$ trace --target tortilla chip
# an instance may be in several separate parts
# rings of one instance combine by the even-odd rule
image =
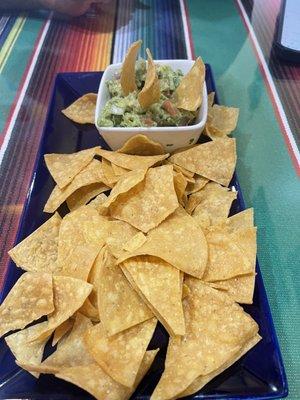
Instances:
[[[244,275],[253,274],[255,270],[256,254],[256,228],[246,228],[230,233],[221,230],[217,227],[215,230],[211,230],[206,236],[209,252],[207,267],[204,275],[203,280],[210,282],[225,280]]]
[[[92,207],[96,209],[96,210],[100,210],[98,209],[102,207],[101,206],[107,199],[107,195],[103,194],[105,193],[100,193],[99,195],[95,197],[92,201],[90,201],[87,205]]]
[[[138,232],[138,230],[126,222],[114,220],[110,222],[109,234],[106,240],[106,243],[111,253],[114,257],[118,258],[122,257],[125,253],[124,248],[123,250],[124,245],[128,243]]]
[[[55,329],[52,341],[52,346],[54,346],[71,330],[74,324],[74,321],[71,319],[69,319],[65,321]]]
[[[182,173],[174,172],[174,186],[177,196],[178,200],[181,205],[184,205],[184,200],[185,190],[188,182]]]
[[[130,155],[149,156],[161,155],[165,154],[164,148],[160,143],[153,141],[146,136],[141,134],[139,134],[134,136],[127,140],[124,145],[116,152]]]
[[[61,190],[63,188],[70,183],[79,172],[91,162],[96,152],[97,147],[92,148],[69,154],[46,154],[44,157],[46,165],[51,175]]]
[[[66,215],[62,221],[59,233],[58,256],[58,265],[65,265],[65,260],[72,256],[71,255],[75,248],[81,245],[90,244],[98,247],[99,251],[103,246],[107,238],[109,227],[109,222],[107,218],[100,215],[94,207],[87,206],[83,206],[78,209]]]
[[[88,93],[78,99],[61,112],[66,116],[66,117],[75,122],[81,124],[85,124],[87,123],[94,124],[95,120],[95,113],[97,98],[97,94],[93,93]]]
[[[217,139],[229,135],[232,131],[236,129],[238,118],[239,112],[238,108],[222,106],[215,104],[208,110],[209,116],[206,124],[205,131],[206,135],[213,139]]]
[[[94,159],[78,174],[75,177],[72,182],[62,189],[57,186],[54,188],[44,208],[44,212],[52,213],[66,200],[75,192],[79,189],[86,186],[96,183],[102,183],[105,179],[102,167],[101,162],[95,159]]]
[[[111,206],[118,198],[121,195],[126,193],[144,180],[147,170],[148,169],[138,169],[132,171],[121,177],[117,183],[113,188],[107,200],[103,205],[103,206],[107,208]]]
[[[164,326],[171,336],[185,334],[185,324],[182,305],[182,299],[181,272],[177,269],[156,257],[146,256],[138,256],[130,259],[121,264],[122,270],[126,270],[130,275],[134,283],[142,297],[158,319]]]
[[[253,208],[250,208],[236,214],[230,217],[220,225],[221,230],[225,230],[230,233],[245,228],[249,228],[254,226],[254,215]]]
[[[123,245],[123,249],[128,252],[132,252],[136,250],[140,247],[146,242],[147,238],[142,232],[138,232],[137,234],[130,239]]]
[[[98,155],[114,164],[126,169],[132,170],[149,168],[168,158],[169,154],[158,155],[150,156],[130,155],[117,152],[110,151],[99,149],[97,152]]]
[[[112,188],[119,179],[119,177],[115,175],[114,171],[113,170],[112,165],[110,161],[105,159],[106,158],[102,158],[102,167],[105,178],[108,184],[109,184]]]
[[[237,192],[233,192],[222,186],[214,182],[210,182],[201,190],[191,195],[190,195],[186,209],[199,223],[201,227],[205,228],[208,226],[203,226],[200,221],[202,221],[203,215],[208,215],[209,219],[209,225],[217,225],[222,222],[226,221],[233,201],[237,198]]]
[[[247,342],[242,349],[241,349],[229,360],[222,365],[222,366],[211,373],[203,376],[199,376],[190,386],[181,393],[179,397],[183,397],[188,396],[197,392],[209,382],[214,378],[219,375],[237,361],[244,355],[260,341],[261,337],[257,334]]]
[[[126,254],[118,260],[119,263],[129,258],[141,255],[150,255],[160,258],[178,269],[188,274],[201,278],[206,267],[207,261],[207,244],[204,235],[199,227],[195,223],[192,217],[187,214],[184,209],[179,208],[157,227],[150,231],[147,236],[147,240],[142,246],[132,253]]]
[[[173,155],[168,159],[173,163],[182,166],[190,171],[200,175],[225,186],[228,186],[232,178],[234,172],[236,161],[236,143],[234,138],[221,138],[217,141],[213,141],[198,145],[188,150]]]
[[[258,324],[225,294],[211,288],[204,284],[200,280],[187,277],[186,282],[192,291],[184,301],[184,307],[186,326],[186,334],[182,337],[171,337],[169,341],[164,372],[150,399],[158,400],[176,398],[186,389],[201,375],[206,375],[211,373],[233,358],[258,331]]]
[[[182,79],[179,85],[174,93],[174,97],[176,102],[176,106],[179,108],[190,111],[195,111],[201,106],[203,97],[203,87],[205,79],[205,66],[201,58],[199,56],[195,61],[191,69]]]
[[[87,281],[90,271],[97,256],[99,252],[99,247],[94,244],[86,243],[84,244],[80,244],[74,248],[72,252],[65,258],[61,264],[61,268],[60,275],[67,276]]]
[[[209,181],[208,179],[203,177],[199,175],[195,175],[194,178],[195,182],[189,182],[186,188],[186,192],[188,196],[189,195],[197,192],[204,188],[205,186]]]
[[[108,336],[116,334],[153,317],[153,314],[143,301],[130,285],[120,268],[116,263],[114,257],[106,250],[105,264],[103,263],[100,270],[98,288],[98,300],[99,314],[101,317],[101,321],[105,329]]]
[[[173,168],[175,172],[181,173],[186,177],[187,181],[191,183],[195,183],[194,177],[194,173],[189,171],[183,167],[169,162],[169,164],[173,165]]]
[[[209,109],[213,106],[215,97],[215,92],[211,92],[207,95],[208,109]]]
[[[111,376],[116,381],[127,387],[133,386],[148,345],[154,332],[157,322],[155,318],[151,319],[115,335],[108,337],[105,336],[105,329],[101,323],[93,327],[86,333],[85,338],[88,350],[95,360],[107,374]]]
[[[143,88],[138,95],[138,99],[139,103],[143,109],[147,109],[149,107],[153,104],[158,102],[160,98],[160,85],[156,71],[156,67],[153,60],[150,50],[146,48],[147,58],[147,70],[145,83]]]
[[[130,46],[124,59],[121,71],[120,78],[120,82],[122,89],[124,95],[126,96],[133,91],[137,90],[135,79],[135,66],[137,55],[141,46],[142,42],[141,40],[135,42]]]
[[[55,329],[74,314],[82,305],[92,290],[92,285],[84,281],[78,279],[62,276],[53,276],[53,286],[54,306],[55,308],[52,314],[48,315],[48,323],[43,332],[36,336],[33,340],[42,340],[46,337]]]
[[[123,175],[128,173],[131,170],[127,169],[126,169],[117,165],[113,164],[112,163],[112,167],[113,171],[117,177],[119,177]]]
[[[77,190],[71,195],[70,195],[66,201],[68,207],[70,211],[73,211],[79,208],[80,206],[85,205],[92,199],[96,196],[110,189],[111,188],[105,185],[106,184],[99,182],[101,183],[96,183],[86,186],[83,187]]]
[[[145,180],[123,195],[110,206],[110,215],[115,218],[129,223],[133,226],[145,233],[158,225],[169,215],[174,212],[178,205],[178,201],[173,182],[173,168],[168,165],[149,169],[146,174]]]
[[[27,271],[38,272],[56,272],[60,270],[57,264],[58,238],[61,221],[59,214],[55,213],[53,216],[16,246],[8,252],[10,256],[17,266]]]
[[[246,275],[240,276],[226,280],[222,281],[215,281],[209,285],[216,289],[220,289],[225,291],[235,302],[243,304],[253,304],[253,296],[255,284],[255,274]]]
[[[152,350],[146,352],[138,372],[136,379],[132,388],[126,387],[117,382],[104,372],[102,368],[96,363],[85,366],[80,366],[64,369],[59,372],[56,377],[63,379],[76,385],[87,391],[97,399],[106,400],[128,400],[137,387],[140,382],[150,368],[156,355],[159,350]]]
[[[0,307],[0,337],[12,330],[22,329],[29,324],[43,316],[52,313],[54,309],[52,275],[45,273],[25,272],[18,280],[8,294]]]
[[[5,340],[8,346],[18,362],[22,363],[26,363],[39,364],[42,359],[45,345],[48,338],[42,341],[31,342],[31,337],[44,329],[47,322],[44,322],[39,324],[31,326],[23,330],[17,332],[6,337]],[[32,372],[28,371],[37,378],[39,377],[39,373]]]
[[[98,309],[93,305],[92,304],[88,297],[78,311],[90,319],[95,322],[99,322],[100,319]]]

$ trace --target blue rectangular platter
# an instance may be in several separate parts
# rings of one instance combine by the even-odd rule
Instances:
[[[54,186],[54,182],[47,171],[43,156],[48,153],[71,153],[98,145],[108,148],[93,125],[78,125],[69,120],[60,111],[84,94],[90,92],[97,92],[102,75],[101,71],[88,73],[66,73],[58,74],[55,81],[51,100],[26,202],[22,216],[16,243],[21,241],[49,218],[49,214],[43,213],[43,208]],[[257,322],[260,328],[259,332],[263,339],[250,351],[232,366],[205,386],[200,392],[188,397],[188,399],[269,399],[285,397],[288,392],[286,376],[262,278],[258,263],[256,267],[256,281],[253,304],[243,307]],[[37,380],[28,373],[22,370],[15,364],[13,356],[2,337],[0,341],[0,399],[19,399],[76,400],[93,399],[90,395],[73,385],[58,379],[51,375],[43,375]],[[159,325],[150,344],[149,348],[161,348],[151,369],[137,389],[132,399],[145,400],[149,398],[162,372],[168,337],[162,326]],[[11,261],[5,283],[0,295],[1,303],[22,272]],[[231,209],[231,215],[241,211],[245,208],[240,186],[235,174],[231,183],[238,192],[238,196]],[[217,92],[211,69],[207,64],[206,69],[206,81],[208,92]],[[60,212],[65,212],[61,207]],[[215,103],[218,99],[216,94]]]

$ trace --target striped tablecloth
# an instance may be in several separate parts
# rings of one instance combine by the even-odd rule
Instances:
[[[299,145],[300,141],[300,67],[278,60],[272,48],[276,18],[281,2],[276,0],[112,0],[104,10],[93,10],[83,17],[66,21],[54,18],[47,12],[32,14],[0,16],[0,225],[1,232],[0,249],[0,286],[4,283],[8,262],[7,251],[13,244],[30,181],[47,109],[51,87],[55,74],[64,71],[91,71],[102,70],[111,62],[121,61],[129,44],[139,38],[143,39],[143,52],[148,46],[156,59],[179,58],[191,58],[199,54],[213,67],[221,102],[241,108],[240,119],[235,135],[238,141],[238,161],[237,170],[247,205],[255,208],[256,223],[258,227],[258,254],[286,367],[290,390],[289,398],[299,400],[300,394],[300,191],[299,179],[300,165]]]

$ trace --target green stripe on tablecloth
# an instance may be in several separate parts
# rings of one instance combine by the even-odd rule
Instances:
[[[192,32],[196,54],[201,55],[206,62],[211,64],[215,75],[220,101],[227,105],[234,105],[241,108],[238,128],[235,134],[238,142],[238,160],[237,171],[247,206],[255,206],[255,220],[258,227],[258,255],[287,372],[290,392],[289,399],[300,399],[300,311],[300,251],[299,247],[300,229],[300,186],[278,124],[251,45],[247,38],[246,31],[232,0],[188,0]]]
[[[25,69],[33,50],[33,46],[44,21],[41,19],[31,19],[25,21],[22,30],[14,43],[12,43],[13,47],[6,62],[0,75],[0,93],[5,93],[5,96],[0,96],[0,135],[3,130],[10,108],[23,75]]]

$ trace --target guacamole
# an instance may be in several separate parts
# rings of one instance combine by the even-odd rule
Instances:
[[[174,70],[166,65],[157,65],[156,69],[160,85],[161,94],[159,102],[153,104],[146,110],[142,109],[138,101],[138,93],[144,86],[146,75],[146,61],[141,59],[136,62],[136,83],[138,90],[130,93],[127,97],[123,95],[120,80],[119,74],[113,79],[106,82],[107,87],[111,97],[107,102],[100,115],[98,122],[99,125],[105,127],[149,127],[184,126],[189,125],[194,123],[196,112],[191,112],[177,108],[172,100],[172,94],[178,86],[183,76],[182,70]]]

